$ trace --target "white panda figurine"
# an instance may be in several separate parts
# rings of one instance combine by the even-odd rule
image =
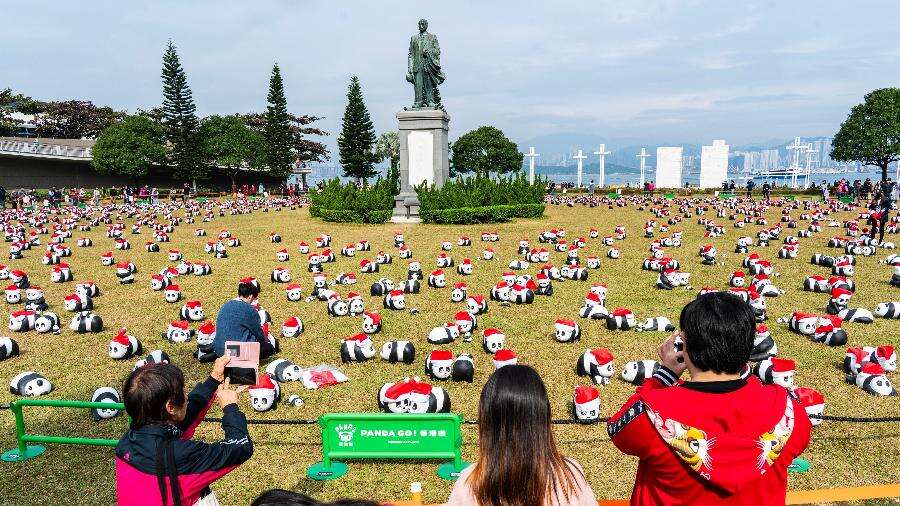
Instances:
[[[300,380],[302,374],[302,370],[299,366],[288,360],[284,359],[276,359],[269,363],[264,371],[279,382],[283,382],[296,381]]]
[[[291,281],[291,276],[289,270],[285,267],[280,266],[273,269],[271,275],[271,281],[277,283],[287,283]]]
[[[472,356],[467,353],[460,353],[454,360],[451,367],[451,380],[454,382],[463,382],[472,383],[474,379],[474,362]]]
[[[874,310],[875,315],[880,317],[885,318],[895,319],[900,318],[900,301],[895,301],[893,302],[885,302],[877,304],[875,311]]]
[[[19,374],[12,378],[9,385],[9,389],[10,393],[17,396],[30,397],[35,397],[45,395],[49,393],[53,390],[53,385],[49,380],[39,373],[32,371],[27,371]]]
[[[651,378],[656,371],[660,369],[660,364],[654,360],[640,360],[627,362],[621,373],[622,379],[629,383],[638,386],[642,384],[646,380]]]
[[[362,362],[371,359],[376,353],[371,337],[363,332],[344,339],[341,344],[340,351],[342,363],[357,362]]]
[[[645,331],[658,332],[671,332],[675,330],[675,327],[667,317],[655,317],[651,318],[648,318],[642,323],[636,326],[635,330],[639,332]]]
[[[189,342],[195,334],[195,331],[189,328],[188,322],[183,320],[177,320],[170,323],[165,334],[162,336],[169,342],[177,344],[180,343]]]
[[[427,337],[427,341],[431,344],[443,345],[444,344],[449,344],[455,341],[460,336],[460,328],[455,324],[448,324],[447,325],[436,327],[430,331]]]
[[[108,344],[108,353],[109,357],[115,360],[121,360],[128,359],[134,356],[141,354],[143,350],[141,342],[134,336],[127,334],[127,330],[123,328],[118,333]]]
[[[117,390],[111,387],[100,387],[95,390],[92,395],[91,402],[102,403],[121,403],[121,398]],[[90,414],[94,420],[98,422],[102,420],[114,418],[120,414],[120,410],[115,408],[95,408],[90,408]]]
[[[33,329],[37,315],[35,311],[23,310],[21,311],[16,311],[10,314],[9,319],[9,324],[8,328],[12,331],[17,332],[25,332]]]
[[[576,374],[579,376],[587,376],[591,378],[596,385],[608,385],[615,372],[612,353],[608,349],[602,348],[586,350],[580,357],[576,365]]]
[[[37,315],[35,319],[34,328],[37,332],[42,334],[50,332],[58,334],[60,331],[60,323],[59,318],[54,312],[42,312]]]
[[[754,365],[752,369],[752,373],[759,377],[762,382],[766,384],[776,384],[791,390],[794,386],[794,378],[796,370],[796,363],[792,360],[775,357],[770,357]]]
[[[171,359],[164,351],[160,350],[154,350],[145,357],[137,361],[134,365],[133,370],[137,370],[139,368],[147,365],[154,364],[171,363]]]
[[[445,380],[450,379],[451,375],[452,365],[454,357],[451,351],[447,350],[432,350],[426,359],[425,364],[425,372],[431,379],[440,380]]]
[[[288,338],[292,338],[296,337],[304,331],[304,325],[303,320],[296,316],[292,316],[287,319],[282,326],[282,336]]]
[[[578,385],[575,390],[572,402],[572,412],[573,418],[577,423],[588,424],[598,423],[600,418],[601,402],[600,404],[599,392],[595,387],[587,385]]]
[[[380,353],[382,359],[390,363],[395,363],[412,364],[415,360],[415,348],[412,342],[403,340],[405,341],[389,341],[383,344]]]
[[[482,342],[482,346],[485,352],[489,354],[493,354],[505,347],[506,336],[500,329],[494,328],[488,328],[483,331]]]
[[[6,360],[10,358],[16,357],[20,355],[20,349],[18,343],[14,340],[12,338],[0,336],[0,361]]]
[[[381,332],[382,327],[382,318],[380,313],[375,312],[363,311],[363,319],[362,328],[364,333],[371,335]]]
[[[201,301],[197,300],[190,300],[185,302],[180,311],[180,318],[187,321],[198,322],[204,320],[205,316]]]
[[[558,342],[569,343],[579,340],[581,336],[581,330],[579,325],[573,320],[561,319],[557,319],[554,325],[555,333],[555,338]]]
[[[165,288],[163,292],[164,296],[164,300],[168,303],[173,304],[179,302],[182,298],[182,293],[179,285],[175,284],[171,284]]]
[[[267,373],[258,376],[257,383],[249,387],[248,391],[250,396],[251,408],[258,412],[263,412],[275,409],[277,408],[277,404],[281,397],[281,389],[279,383],[275,380]]]
[[[90,311],[82,311],[75,313],[70,323],[69,328],[77,333],[97,333],[102,331],[103,327],[102,317]]]

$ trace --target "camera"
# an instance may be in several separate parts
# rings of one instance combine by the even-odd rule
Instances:
[[[226,341],[225,346],[225,355],[232,357],[225,369],[225,376],[230,379],[230,384],[251,385],[256,385],[259,366],[260,343],[256,342],[246,342]]]

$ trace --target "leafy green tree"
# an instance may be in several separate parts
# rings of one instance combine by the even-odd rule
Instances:
[[[345,177],[351,177],[366,183],[367,179],[378,174],[374,166],[378,158],[374,151],[376,140],[374,127],[364,101],[358,77],[354,75],[351,79],[347,95],[348,102],[342,119],[342,131],[338,139],[339,154]]]
[[[841,125],[832,142],[831,159],[844,162],[855,161],[865,165],[877,166],[881,168],[882,180],[887,179],[888,164],[900,160],[900,88],[883,88],[871,92],[866,95],[863,103],[853,107],[848,117]]]
[[[223,169],[230,177],[233,185],[235,182],[235,175],[241,170],[262,170],[265,165],[264,141],[261,135],[249,129],[238,116],[221,116],[215,115],[205,118],[201,123],[199,133],[202,140],[202,151],[204,160],[207,164]]]
[[[381,134],[378,138],[376,145],[375,152],[378,157],[379,161],[389,159],[392,171],[398,169],[399,165],[399,135],[397,131],[389,131]]]
[[[109,107],[99,107],[88,101],[71,100],[59,102],[51,102],[44,104],[42,112],[35,119],[36,132],[39,137],[72,139],[95,138],[108,127],[124,117],[125,113],[116,111]]]
[[[506,137],[502,131],[494,127],[483,126],[461,136],[456,142],[452,143],[451,168],[454,174],[474,172],[482,176],[488,176],[491,172],[502,173],[507,173],[521,170],[523,158],[523,154],[518,151],[517,145]]]
[[[323,118],[309,115],[296,115],[288,113],[291,142],[292,157],[302,164],[313,162],[323,162],[330,159],[330,155],[326,146],[321,142],[308,138],[308,136],[329,136],[328,132],[315,127],[307,126]],[[267,122],[266,114],[254,113],[247,113],[238,115],[250,129],[257,133],[264,134]]]
[[[37,114],[43,112],[46,105],[47,104],[20,93],[14,93],[9,87],[0,91],[0,108],[20,112],[24,114]]]
[[[279,66],[275,64],[272,70],[267,98],[268,102],[264,132],[265,142],[265,157],[269,173],[274,176],[281,177],[286,177],[291,174],[293,160],[292,151],[292,138],[289,115]]]
[[[92,166],[100,173],[119,175],[137,179],[147,176],[153,166],[165,163],[166,151],[164,145],[164,133],[162,127],[143,116],[134,115],[125,117],[122,121],[109,126],[99,135],[93,148]]]
[[[192,180],[203,179],[207,176],[201,160],[199,141],[197,137],[199,124],[195,106],[185,73],[174,45],[170,39],[163,60],[162,77],[164,98],[162,108],[166,139],[171,149],[170,160],[174,168],[173,176],[180,180]]]

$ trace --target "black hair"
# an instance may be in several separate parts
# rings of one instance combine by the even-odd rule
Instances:
[[[736,295],[725,292],[714,292],[701,295],[686,305],[682,310],[680,317],[680,327],[684,335],[685,347],[689,358],[698,369],[723,374],[736,374],[741,372],[748,361],[752,350],[755,332],[755,319],[750,306]]]
[[[125,410],[131,418],[131,429],[136,429],[147,425],[168,423],[171,419],[165,405],[170,401],[174,407],[181,407],[186,401],[183,372],[176,366],[165,363],[145,365],[133,371],[125,381],[123,388]]]
[[[244,298],[250,297],[254,297],[258,296],[260,292],[260,287],[253,283],[246,283],[242,282],[238,284],[238,296]]]
[[[330,503],[325,503],[300,493],[279,489],[270,489],[259,495],[251,504],[251,506],[380,506],[377,502],[365,500],[353,500],[343,499]]]

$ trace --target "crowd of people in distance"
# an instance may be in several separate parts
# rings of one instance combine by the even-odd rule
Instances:
[[[681,331],[667,337],[658,348],[660,368],[644,382],[607,423],[607,433],[620,452],[639,458],[631,499],[633,505],[723,504],[772,505],[785,503],[788,467],[810,442],[811,424],[803,405],[783,386],[762,383],[748,368],[757,323],[749,306],[733,294],[716,292],[699,296],[684,307],[679,318]],[[218,505],[210,485],[253,457],[253,444],[237,400],[245,387],[233,388],[224,376],[228,355],[216,359],[210,375],[187,394],[183,373],[174,365],[160,364],[137,368],[124,383],[124,403],[132,423],[116,448],[117,495],[121,505]],[[594,506],[598,503],[584,467],[561,453],[554,437],[550,405],[544,381],[532,367],[518,364],[499,367],[488,379],[480,395],[478,429],[479,459],[460,474],[446,503],[451,506],[551,505]],[[327,504],[290,491],[269,490],[254,501],[253,506],[300,505],[365,506],[378,504],[368,500],[341,500]],[[221,407],[224,439],[210,444],[193,439],[194,429],[214,401]],[[245,290],[240,299],[252,299],[254,294]]]

